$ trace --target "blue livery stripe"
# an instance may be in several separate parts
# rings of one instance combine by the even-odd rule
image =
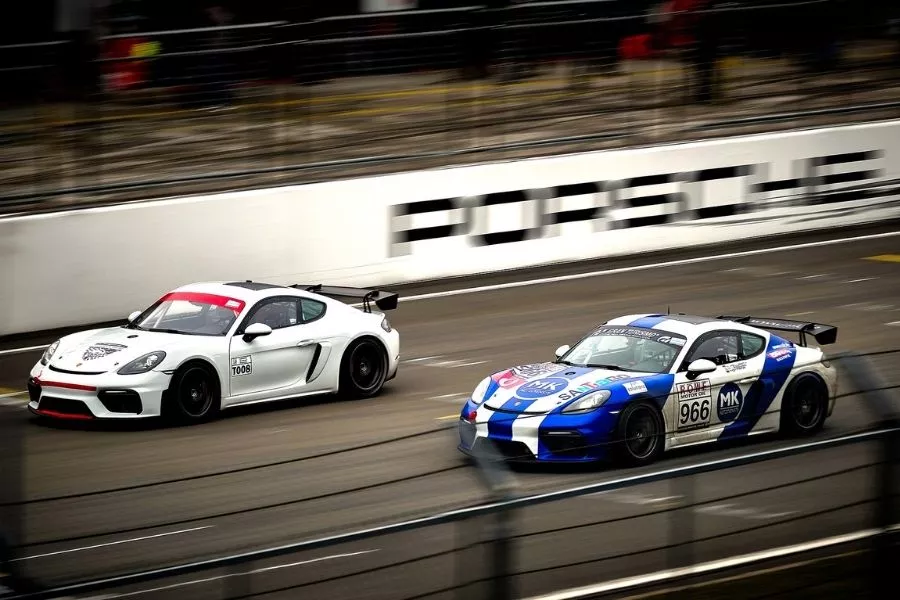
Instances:
[[[652,315],[641,318],[629,323],[629,326],[645,328],[651,328],[670,318],[665,315]]]
[[[736,437],[747,435],[770,409],[773,402],[788,380],[796,360],[796,347],[784,348],[787,352],[780,360],[769,355],[775,350],[774,346],[782,344],[786,341],[772,335],[766,350],[766,356],[764,365],[758,381],[751,385],[745,396],[744,403],[736,420],[725,427],[721,434],[719,439]]]
[[[530,415],[523,415],[511,413],[499,412],[496,411],[491,414],[487,424],[489,437],[501,440],[512,440],[512,425],[519,416],[535,418]],[[524,411],[537,400],[528,400],[512,397],[501,406],[501,410],[509,410]]]

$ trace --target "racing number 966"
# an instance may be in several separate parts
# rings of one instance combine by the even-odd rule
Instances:
[[[703,398],[701,399],[681,402],[679,408],[679,427],[682,428],[705,424],[709,422],[711,407],[711,398]]]

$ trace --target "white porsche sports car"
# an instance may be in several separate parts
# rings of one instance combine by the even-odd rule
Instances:
[[[198,422],[213,418],[223,408],[324,393],[337,393],[354,398],[374,397],[397,374],[399,363],[399,335],[382,312],[371,310],[373,302],[380,311],[395,310],[399,298],[397,293],[357,288],[315,285],[280,286],[248,281],[191,284],[169,292],[144,311],[131,314],[124,325],[80,332],[63,337],[49,346],[31,372],[28,387],[31,411],[45,417],[75,419],[125,419],[163,416],[180,422]],[[362,303],[361,309],[336,299],[344,297]]]

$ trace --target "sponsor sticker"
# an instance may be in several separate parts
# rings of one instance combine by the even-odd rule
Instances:
[[[87,361],[99,359],[120,351],[128,347],[122,344],[106,343],[98,343],[88,347],[82,355],[82,360]]]
[[[643,381],[631,381],[623,384],[624,388],[628,391],[629,395],[632,395],[640,393],[645,393],[648,391],[646,386]]]
[[[697,380],[676,384],[676,391],[679,396],[679,400],[684,401],[710,397],[711,393],[710,388],[710,383],[708,379],[701,379]]]
[[[508,370],[493,376],[493,380],[502,388],[506,389],[516,387],[525,383],[525,379],[516,375],[512,370]]]
[[[521,398],[528,399],[534,399],[549,396],[560,392],[568,386],[569,381],[562,378],[545,378],[526,383],[517,389],[516,395]]]
[[[252,374],[252,356],[247,356],[235,357],[231,359],[231,375],[234,377],[244,376]]]
[[[747,361],[739,361],[741,362],[730,363],[723,365],[723,370],[726,372],[731,373],[745,369],[749,366]]]
[[[598,389],[607,384],[617,381],[631,378],[631,375],[621,374],[615,374],[604,378],[593,381],[584,382],[574,387],[559,395],[558,398],[561,401],[571,400],[584,394]]]
[[[717,402],[717,412],[719,420],[724,423],[727,423],[735,420],[739,414],[743,405],[743,396],[741,390],[736,384],[728,383],[722,387],[718,395]]]
[[[561,365],[552,363],[540,363],[540,364],[517,366],[512,369],[512,374],[517,375],[525,379],[529,379],[546,375],[557,372],[563,368]]]
[[[792,353],[791,349],[786,348],[782,348],[768,353],[767,356],[779,362],[784,360],[789,357]]]

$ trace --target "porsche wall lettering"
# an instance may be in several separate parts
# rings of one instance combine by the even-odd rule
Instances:
[[[609,179],[580,182],[539,189],[518,189],[482,195],[428,200],[394,205],[391,209],[391,257],[412,254],[412,243],[464,235],[470,247],[492,246],[559,236],[563,225],[580,222],[591,222],[594,232],[694,221],[752,213],[771,205],[774,197],[784,205],[837,203],[867,198],[873,193],[864,186],[885,174],[885,152],[879,148],[865,151],[825,155],[793,160],[789,166],[794,176],[780,179],[770,176],[777,165],[773,163],[744,164],[691,171],[654,173],[618,180]],[[491,209],[516,204],[519,218],[513,228],[498,228],[489,223]],[[710,200],[710,184],[730,179],[742,190],[718,205]],[[560,200],[577,197],[589,198],[587,207],[563,209]],[[413,224],[423,218],[428,224]]]

